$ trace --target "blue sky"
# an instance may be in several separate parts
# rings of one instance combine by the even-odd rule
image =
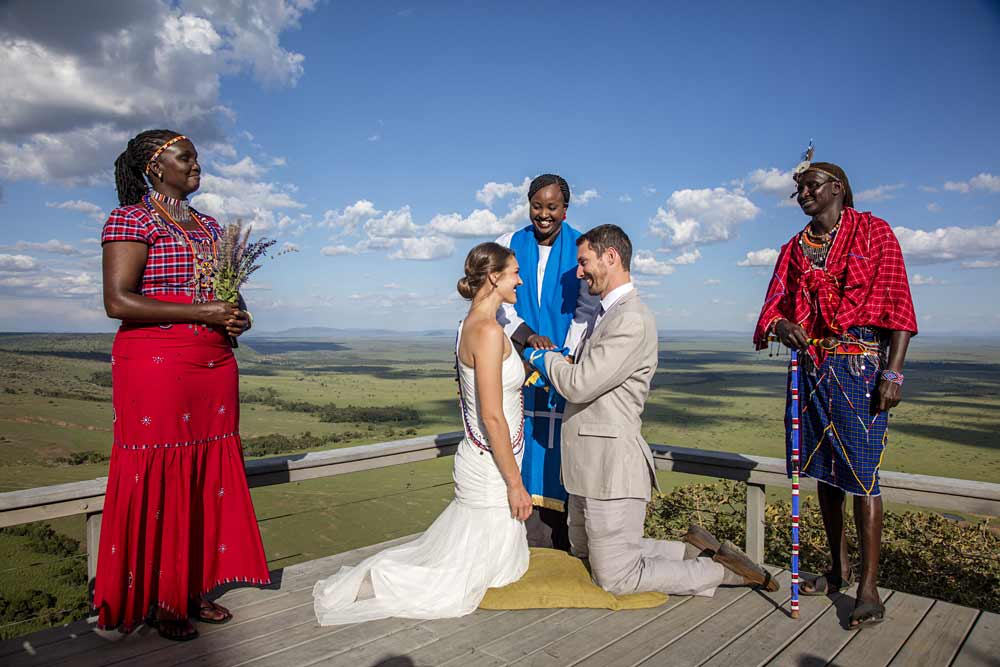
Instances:
[[[194,138],[207,173],[194,205],[224,220],[251,220],[259,233],[300,249],[265,266],[246,294],[261,331],[305,325],[407,329],[451,328],[465,309],[454,289],[468,248],[528,222],[524,210],[525,179],[550,170],[566,176],[574,191],[568,221],[581,229],[612,221],[627,230],[637,251],[633,274],[663,329],[750,330],[766,286],[775,250],[807,221],[790,200],[789,172],[811,137],[819,159],[840,163],[851,179],[858,206],[888,220],[901,238],[922,331],[994,331],[1000,323],[1000,133],[995,120],[1000,101],[1000,8],[993,2],[957,2],[924,8],[912,3],[756,6],[750,3],[487,3],[476,9],[457,3],[337,3],[308,0],[187,1],[107,0],[102,16],[66,3],[14,1],[0,8],[0,67],[12,74],[0,106],[0,330],[112,330],[100,306],[99,230],[116,201],[110,169],[129,136],[149,127],[168,126]]]

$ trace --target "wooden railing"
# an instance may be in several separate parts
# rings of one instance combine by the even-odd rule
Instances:
[[[452,455],[462,437],[461,431],[347,448],[253,460],[246,463],[249,486],[259,487],[375,469]],[[764,552],[764,516],[766,485],[787,486],[785,460],[665,445],[651,445],[657,469],[739,481],[747,484],[746,516],[747,552],[755,560],[762,561]],[[0,493],[0,527],[81,514],[86,515],[86,542],[89,578],[94,576],[107,477],[94,480]],[[1000,516],[1000,484],[886,471],[881,471],[879,484],[887,501],[978,515]],[[803,477],[802,489],[814,489],[815,483]]]

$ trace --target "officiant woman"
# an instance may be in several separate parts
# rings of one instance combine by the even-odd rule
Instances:
[[[192,621],[224,623],[233,617],[227,609],[203,598],[214,587],[229,582],[269,583],[268,570],[245,473],[239,429],[238,368],[229,340],[250,327],[246,311],[214,298],[212,272],[221,229],[215,220],[193,209],[186,198],[199,188],[201,172],[195,145],[183,135],[169,130],[146,130],[132,139],[114,164],[119,204],[103,227],[103,298],[108,317],[122,320],[112,350],[114,440],[103,517],[94,598],[101,628],[126,632],[147,621],[169,640],[190,640],[198,635]]]

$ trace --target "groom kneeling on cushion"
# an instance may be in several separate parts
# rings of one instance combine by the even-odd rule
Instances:
[[[609,593],[622,594],[651,591],[712,596],[717,585],[761,585],[777,591],[777,581],[730,543],[720,545],[705,530],[693,525],[683,542],[646,539],[643,535],[646,506],[654,486],[658,489],[652,453],[641,435],[641,416],[657,365],[658,336],[653,313],[641,302],[630,279],[631,241],[622,229],[614,225],[600,225],[577,239],[577,277],[585,281],[591,294],[600,296],[601,303],[575,352],[575,364],[556,352],[526,348],[524,354],[567,401],[562,429],[561,478],[568,492],[568,531],[573,555],[588,559],[594,581]]]

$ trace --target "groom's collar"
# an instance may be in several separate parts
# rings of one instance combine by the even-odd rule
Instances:
[[[605,313],[609,311],[613,305],[619,301],[622,298],[634,290],[634,286],[631,281],[625,283],[614,289],[601,299],[601,304]]]

